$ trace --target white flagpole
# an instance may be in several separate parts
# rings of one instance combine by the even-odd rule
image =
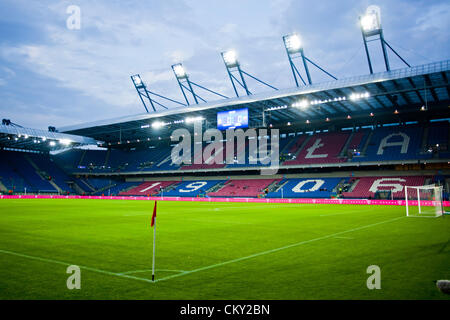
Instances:
[[[155,220],[153,228],[154,228],[153,235],[153,246],[152,263],[152,281],[155,281],[155,254],[156,236],[156,218],[155,216]]]

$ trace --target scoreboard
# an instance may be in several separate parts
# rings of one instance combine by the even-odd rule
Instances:
[[[217,114],[217,129],[221,130],[240,128],[248,128],[248,108],[244,108],[235,110],[219,112]]]

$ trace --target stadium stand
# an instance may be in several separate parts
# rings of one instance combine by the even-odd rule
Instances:
[[[121,195],[144,196],[151,195],[155,195],[160,193],[161,191],[174,184],[178,182],[176,181],[150,181],[148,182],[144,182],[133,188],[126,191],[123,191],[118,194]]]
[[[226,182],[222,188],[217,191],[209,193],[208,196],[215,197],[254,197],[263,196],[264,190],[274,183],[278,183],[282,179],[246,179],[244,180],[230,180]]]
[[[122,191],[126,191],[130,189],[135,187],[139,183],[131,182],[117,182],[112,186],[96,192],[93,194],[100,196],[100,195],[109,196],[118,196]]]
[[[340,196],[336,189],[342,189],[345,198],[374,198],[383,190],[394,188],[393,198],[404,198],[401,189],[405,185],[424,185],[430,183],[444,185],[445,191],[444,196],[448,197],[448,178],[443,174],[424,176],[407,174],[404,178],[400,174],[393,177],[359,177],[350,179],[337,176],[316,178],[313,172],[310,177],[302,178],[276,179],[240,179],[222,180],[214,177],[214,172],[206,181],[200,177],[180,182],[184,170],[218,169],[215,173],[223,176],[221,169],[253,167],[259,167],[262,163],[250,164],[250,159],[257,159],[257,154],[249,154],[249,143],[247,139],[244,147],[235,151],[234,156],[246,154],[244,163],[239,163],[236,159],[234,164],[198,164],[178,166],[172,163],[170,142],[159,142],[150,147],[146,145],[127,149],[92,150],[72,149],[55,154],[1,150],[0,165],[0,191],[18,193],[65,193],[91,195],[116,195],[131,196],[157,195],[163,187],[165,196],[257,197],[288,198],[325,198]],[[308,132],[283,134],[280,140],[280,161],[283,166],[298,166],[314,164],[340,165],[345,162],[374,162],[381,165],[388,161],[443,159],[447,164],[450,126],[448,120],[424,124],[388,125],[369,128],[316,133]],[[125,177],[116,176],[131,173],[135,174],[158,173],[158,171],[170,171],[175,174],[172,181],[124,182]],[[98,173],[108,174],[104,177],[94,175]],[[223,155],[225,160],[226,147],[224,143]],[[202,153],[207,145],[202,146]],[[202,157],[199,153],[194,157]],[[416,165],[415,170],[421,170]]]
[[[339,164],[344,162],[395,161],[418,159],[449,158],[448,142],[449,136],[449,126],[448,122],[431,123],[427,126],[419,125],[389,126],[351,131],[325,132],[283,137],[280,141],[279,149],[280,153],[280,161],[282,166],[298,166],[314,164]],[[207,161],[200,164],[180,165],[172,164],[171,153],[171,146],[162,142],[155,147],[142,149],[101,151],[91,150],[72,150],[60,153],[52,157],[57,164],[68,173],[84,173],[143,172],[215,169],[263,166],[259,160],[257,154],[250,154],[248,139],[243,150],[235,150],[235,164],[214,163],[216,158],[212,155]],[[245,154],[245,161],[240,164],[237,158],[238,154]],[[226,143],[224,143],[222,152],[223,162],[226,158]],[[202,158],[202,154],[194,154],[193,160]],[[257,164],[250,163],[250,159],[257,159]],[[202,153],[207,146],[203,144]],[[270,150],[270,140],[267,148]]]
[[[449,140],[449,136],[450,128],[448,120],[447,122],[438,122],[428,127],[428,132],[427,143],[426,147],[423,151],[431,153],[433,157],[441,157],[448,158],[450,155]]]
[[[32,189],[21,176],[10,168],[6,154],[2,151],[2,155],[0,158],[0,180],[5,187],[8,191],[10,190],[16,192],[24,192],[25,188]]]
[[[68,182],[74,180],[68,175],[61,169],[60,169],[49,155],[39,154],[30,153],[28,156],[37,168],[41,175],[45,177],[50,181],[54,182],[60,190],[59,191],[63,193],[74,193],[74,191],[68,184]]]
[[[74,172],[78,170],[79,170],[78,165],[84,152],[84,150],[76,149],[70,149],[56,154],[52,156],[53,159],[57,165],[67,172]]]
[[[267,197],[272,198],[330,198],[332,194],[336,193],[334,190],[340,181],[341,182],[344,178],[310,178],[306,179],[287,179],[283,180],[275,190],[267,194]]]
[[[336,133],[320,133],[310,136],[305,145],[300,151],[296,157],[296,159],[284,161],[284,165],[306,164],[319,163],[339,163],[345,161],[345,159],[339,156],[346,142],[349,137],[349,133],[340,132]],[[290,149],[294,150],[294,147],[299,148],[300,140]]]
[[[226,154],[226,147],[224,143],[222,148],[216,151],[216,152],[206,159],[203,159],[203,155],[206,155],[205,150],[208,146],[207,145],[203,146],[199,152],[195,153],[193,159],[193,163],[189,165],[183,165],[180,170],[189,170],[210,169],[221,168],[226,167],[224,163]]]
[[[391,191],[394,199],[403,199],[405,195],[404,192],[404,186],[422,186],[427,184],[427,180],[431,180],[431,177],[423,176],[404,176],[402,177],[399,176],[395,177],[366,177],[356,178],[352,180],[353,190],[349,192],[343,192],[343,196],[346,198],[357,198],[374,199],[378,191]]]
[[[173,189],[169,191],[164,193],[164,196],[193,197],[196,197],[201,195],[204,196],[208,193],[210,189],[219,184],[225,182],[224,180],[198,180],[196,181],[186,181],[179,184]]]
[[[402,126],[384,127],[375,129],[368,143],[367,149],[361,157],[353,159],[355,161],[376,161],[397,160],[420,159],[428,158],[430,156],[428,155],[421,154],[421,146],[423,131],[423,127],[414,125],[415,126]]]
[[[41,193],[54,192],[58,191],[46,178],[40,175],[30,161],[28,155],[30,153],[20,152],[3,152],[1,157],[2,179],[3,183],[11,190],[24,192],[26,188],[26,192],[37,192]]]

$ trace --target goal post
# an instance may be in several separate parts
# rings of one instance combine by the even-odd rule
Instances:
[[[428,185],[426,186],[405,186],[406,216],[425,217],[436,217],[444,215],[443,198],[443,186]]]

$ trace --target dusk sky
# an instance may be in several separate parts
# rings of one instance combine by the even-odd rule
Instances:
[[[110,1],[0,0],[0,116],[27,127],[46,128],[50,125],[57,127],[145,112],[129,76],[139,72],[149,89],[182,102],[182,95],[170,67],[173,63],[182,62],[193,81],[231,97],[234,94],[219,52],[232,48],[236,50],[244,70],[279,88],[293,87],[294,83],[282,40],[283,35],[297,31],[301,36],[306,55],[335,76],[342,78],[369,73],[357,18],[371,4],[381,7],[381,18],[386,40],[413,66],[449,59],[450,2],[443,0],[389,0],[367,1],[345,0],[239,0],[217,1],[211,0]],[[66,24],[69,14],[65,12],[70,4],[81,8],[81,29],[71,31]],[[256,93],[271,90],[249,80],[249,88]],[[392,69],[404,68],[404,64],[391,54]],[[370,45],[374,56],[381,57],[380,44],[374,42]],[[312,69],[313,82],[330,80]],[[375,72],[384,70],[379,58],[375,58]],[[197,92],[210,102],[218,98]]]

